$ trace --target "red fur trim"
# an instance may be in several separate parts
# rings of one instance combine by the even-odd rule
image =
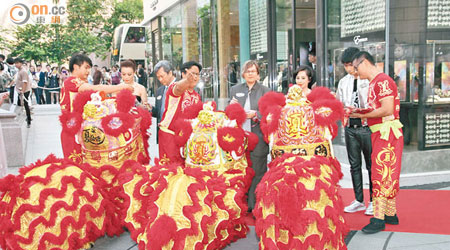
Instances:
[[[329,99],[336,99],[333,95],[328,88],[324,87],[317,87],[313,88],[309,95],[307,97],[308,100],[313,103],[320,100]]]
[[[148,110],[144,109],[141,107],[137,107],[137,111],[139,115],[142,119],[141,118],[140,126],[141,132],[145,133],[151,126],[152,122],[152,119],[151,114]]]
[[[106,134],[116,137],[124,133],[134,125],[135,120],[131,114],[119,112],[120,113],[111,114],[105,117],[101,120],[101,124],[103,129]],[[116,124],[118,125],[112,124],[111,124],[113,121],[118,123]],[[113,126],[117,126],[118,127],[113,127]]]
[[[314,111],[316,124],[320,126],[328,126],[334,123],[338,120],[342,119],[344,114],[343,105],[341,102],[333,97],[333,99],[324,99],[318,100],[312,103],[311,105]],[[329,109],[329,111],[327,112],[319,112],[323,109]]]
[[[269,112],[268,108],[275,106],[279,108],[285,106],[286,100],[285,96],[281,93],[279,93],[271,91],[271,92],[266,93],[265,95],[261,97],[258,103],[259,110],[263,116],[266,116]]]
[[[135,104],[136,97],[134,96],[130,90],[126,89],[122,90],[116,95],[117,110],[120,112],[128,113],[130,110]]]
[[[245,134],[247,138],[248,142],[247,148],[249,151],[253,151],[257,144],[258,144],[259,138],[255,133],[250,132],[246,131]]]
[[[225,109],[225,113],[227,117],[231,120],[236,120],[238,126],[242,126],[242,125],[245,121],[247,117],[246,118],[246,113],[245,111],[240,104],[236,103],[228,105],[229,106]]]
[[[192,124],[187,121],[183,119],[180,119],[176,120],[173,126],[173,131],[175,132],[175,136],[174,136],[176,144],[179,147],[183,147],[187,142],[191,135],[193,130],[191,125]]]
[[[268,142],[268,139],[269,135],[273,133],[278,129],[280,117],[281,117],[282,107],[278,106],[274,106],[266,108],[266,113],[267,114],[263,115],[260,125],[261,131],[263,132],[265,141]]]
[[[242,128],[222,127],[223,128],[218,128],[217,133],[217,137],[219,146],[224,150],[229,152],[234,151],[238,152],[240,147],[243,145],[245,136],[244,130]]]
[[[38,239],[38,250],[48,249],[47,244],[62,245],[65,240],[69,240],[69,249],[78,249],[87,243],[95,240],[106,233],[111,236],[120,234],[122,230],[119,224],[111,222],[114,215],[109,211],[112,206],[108,199],[103,198],[108,196],[103,192],[103,182],[95,178],[81,168],[78,168],[78,176],[73,172],[76,165],[50,155],[47,159],[38,162],[20,170],[20,175],[16,178],[17,190],[7,193],[10,199],[7,203],[0,200],[0,239],[1,248],[20,249],[19,244],[27,245]],[[28,227],[28,238],[19,237],[15,232],[21,230],[25,213],[35,215]],[[30,196],[29,187],[38,184],[42,188],[38,190],[34,189],[36,197],[39,197],[37,205],[32,205],[26,201]],[[34,169],[46,164],[51,165],[46,167],[46,173],[43,177],[34,175],[24,178],[25,174]],[[36,232],[37,225],[43,225],[50,230],[58,228],[59,236],[49,232]],[[60,180],[55,187],[49,186],[55,178],[53,174],[58,172]],[[62,218],[61,210],[78,214],[78,220],[67,214]],[[93,190],[83,190],[88,182],[93,184]],[[61,198],[71,195],[72,201],[67,203]],[[19,198],[24,201],[18,207],[15,201]],[[95,202],[100,202],[98,211],[92,205]],[[100,229],[92,220],[101,220]],[[39,215],[49,213],[48,220]],[[68,194],[68,187],[75,190]],[[53,202],[49,205],[48,200],[51,196]],[[70,173],[65,168],[71,167]],[[84,238],[80,237],[86,231]]]
[[[163,249],[163,246],[167,244],[171,240],[175,238],[177,231],[177,226],[174,220],[170,217],[166,215],[162,215],[157,219],[151,227],[149,231],[147,231],[147,238],[149,245],[148,249],[159,249]]]
[[[62,126],[62,130],[67,133],[74,136],[79,130],[83,121],[81,113],[77,113],[73,112],[70,113],[68,112],[62,114],[59,118],[60,121]]]
[[[315,156],[308,160],[292,154],[284,154],[283,156],[273,160],[269,166],[269,170],[264,176],[256,190],[257,196],[257,203],[253,213],[256,218],[256,231],[265,247],[269,249],[324,249],[326,244],[330,243],[333,249],[339,249],[340,246],[344,246],[343,239],[348,229],[345,223],[341,220],[343,209],[342,201],[337,192],[339,179],[342,175],[339,164],[335,159]],[[308,206],[310,201],[318,201],[322,193],[326,194],[332,203],[324,207],[314,209]],[[307,233],[308,224],[316,223],[321,238],[316,234],[311,234],[302,241],[297,238]],[[288,240],[286,244],[278,240],[280,236],[280,230],[288,230]],[[275,232],[275,241],[266,237],[265,232],[273,226]],[[312,190],[303,183],[299,178],[316,182]],[[334,231],[329,228],[328,220],[331,220],[336,227]],[[273,207],[275,211],[271,212],[266,210],[263,218],[263,208]],[[317,210],[326,211],[323,218]]]
[[[182,114],[182,118],[187,119],[193,119],[197,118],[197,117],[199,113],[203,108],[203,102],[200,101],[200,102],[194,104],[185,108],[185,109]]]
[[[17,177],[14,175],[9,174],[1,179],[0,180],[0,194],[3,193],[10,191],[12,191],[15,189],[16,189],[18,183],[19,183],[24,179],[22,178]]]
[[[91,94],[94,93],[95,93],[95,91],[89,90],[87,91],[79,92],[73,101],[73,112],[78,113],[83,113],[84,107],[84,106],[87,102],[91,100]]]

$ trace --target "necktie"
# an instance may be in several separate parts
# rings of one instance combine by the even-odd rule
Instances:
[[[162,97],[162,102],[161,106],[160,119],[161,120],[163,116],[165,108],[165,100],[167,88],[167,86],[165,86],[164,89]]]

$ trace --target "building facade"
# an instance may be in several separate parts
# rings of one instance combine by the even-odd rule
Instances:
[[[398,86],[401,100],[401,120],[404,125],[405,143],[420,150],[450,147],[450,1],[444,0],[232,0],[144,0],[144,15],[148,38],[147,51],[148,60],[153,65],[159,60],[165,59],[171,61],[177,70],[184,61],[197,60],[204,66],[201,76],[200,90],[204,99],[217,101],[220,107],[227,105],[229,88],[241,82],[240,66],[249,59],[259,60],[261,71],[261,82],[276,91],[282,91],[284,86],[292,82],[291,72],[299,65],[307,64],[315,66],[317,84],[335,90],[339,81],[346,73],[339,59],[345,48],[352,46],[369,51],[375,58],[378,66],[394,78]],[[308,53],[315,49],[317,62],[312,63],[308,58]]]

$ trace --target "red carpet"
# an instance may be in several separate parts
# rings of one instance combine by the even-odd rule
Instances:
[[[433,234],[443,234],[450,235],[450,191],[436,190],[401,190],[397,199],[397,208],[400,225],[386,225],[386,231]],[[369,223],[370,216],[364,215],[364,210],[353,214],[345,213],[344,215],[345,219],[351,230],[360,230]],[[345,189],[339,190],[344,202],[344,206],[350,204],[354,199],[353,189]],[[249,225],[256,225],[253,218],[250,213],[244,220]],[[365,190],[365,197],[368,197],[368,190]]]
[[[386,231],[415,233],[438,234],[443,234],[450,235],[450,191],[438,190],[400,190],[397,200],[397,208],[400,225],[386,225]],[[364,215],[364,210],[353,214],[345,213],[345,219],[351,230],[360,230],[369,223],[370,216]],[[354,200],[354,194],[352,189],[341,189],[340,193],[346,206]],[[365,192],[364,196],[368,197],[368,190],[364,190]]]

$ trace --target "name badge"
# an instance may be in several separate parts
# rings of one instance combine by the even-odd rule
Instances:
[[[245,95],[245,93],[236,93],[236,96],[239,97],[244,97]]]
[[[161,100],[162,99],[162,95],[158,95],[160,96],[157,96],[157,100]]]

